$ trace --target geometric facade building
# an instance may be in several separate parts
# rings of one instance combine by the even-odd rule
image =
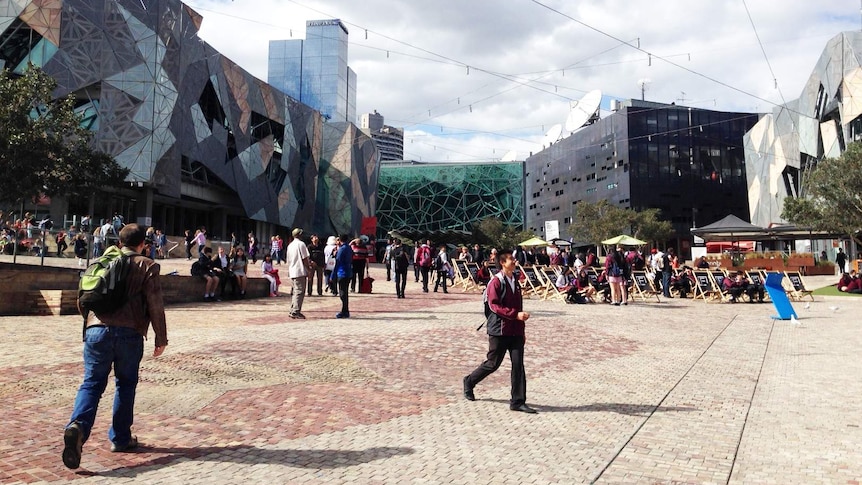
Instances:
[[[403,130],[393,127],[384,124],[384,117],[375,111],[372,113],[365,113],[360,116],[360,127],[364,133],[372,137],[380,153],[381,161],[396,161],[403,160]]]
[[[57,80],[56,96],[74,95],[89,127],[94,131],[95,148],[114,157],[120,165],[130,169],[129,186],[110,196],[106,201],[75,212],[90,213],[97,219],[119,212],[129,221],[142,221],[178,235],[184,229],[206,224],[211,232],[227,237],[230,231],[254,230],[264,234],[276,226],[298,226],[325,233],[357,233],[363,217],[374,216],[378,155],[371,139],[350,124],[326,123],[319,112],[287,96],[247,72],[197,37],[203,17],[178,0],[143,2],[139,0],[65,0],[61,2],[1,0],[0,9],[0,62],[13,72],[21,72],[29,61]]]
[[[305,104],[321,112],[327,120],[338,122],[356,122],[356,74],[348,65],[348,30],[340,20],[336,19],[306,21],[306,39],[284,40],[274,40],[269,42],[268,82],[278,89]]]
[[[748,220],[748,208],[742,137],[758,119],[757,114],[722,112],[637,100],[622,101],[620,110],[576,131],[526,159],[526,228],[544,238],[545,222],[556,221],[562,238],[570,239],[569,228],[575,218],[577,204],[583,201],[594,203],[605,200],[618,207],[639,210],[656,208],[661,210],[661,219],[671,221],[676,234],[673,241],[659,242],[662,246],[669,243],[686,253],[691,244],[689,228],[714,222],[730,214]]]
[[[377,211],[378,237],[385,238],[389,230],[414,239],[432,238],[436,241],[446,238],[438,235],[448,233],[471,233],[474,224],[489,217],[496,218],[506,225],[518,228],[523,228],[524,191],[523,186],[523,162],[471,163],[442,163],[396,162],[381,164],[378,186],[378,204]]]
[[[843,32],[828,41],[799,98],[774,108],[772,113],[763,117],[744,137],[749,203],[752,223],[765,227],[772,223],[782,223],[781,214],[786,197],[800,197],[800,185],[806,172],[815,166],[820,159],[839,157],[849,143],[862,140],[862,32]]]

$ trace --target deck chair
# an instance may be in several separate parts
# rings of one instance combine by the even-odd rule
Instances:
[[[590,281],[591,286],[597,291],[597,295],[601,295],[601,300],[604,304],[610,302],[610,292],[609,287],[607,283],[601,284],[598,280],[599,273],[596,270],[596,268],[589,268],[587,271],[587,275]]]
[[[806,297],[810,297],[812,302],[815,300],[813,296],[813,291],[807,289],[799,271],[785,271],[786,280],[788,284],[785,288],[789,298],[795,301],[801,301]]]
[[[645,271],[640,270],[638,271],[632,271],[631,276],[632,284],[630,290],[630,294],[641,301],[645,301],[655,297],[657,302],[661,301],[659,296],[660,292],[655,289],[652,282],[646,275]]]
[[[695,282],[693,286],[694,294],[694,299],[701,298],[706,302],[721,300],[720,289],[715,288],[715,283],[709,270],[693,270],[693,274],[695,278]]]
[[[566,298],[566,294],[559,289],[556,285],[557,276],[554,270],[549,268],[541,268],[536,271],[541,277],[544,283],[544,287],[543,300],[556,300],[565,302]]]
[[[746,276],[752,284],[758,285],[765,288],[765,277],[762,271],[758,270],[750,270],[746,272]],[[765,290],[764,295],[764,301],[769,300],[769,294]]]
[[[454,270],[456,278],[455,281],[455,286],[463,288],[464,292],[476,289],[479,289],[479,285],[472,277],[466,261],[462,260],[455,260]]]
[[[544,297],[545,290],[544,285],[537,273],[535,267],[522,267],[520,272],[524,275],[524,279],[522,287],[522,294],[531,298],[534,295],[540,299]]]
[[[725,279],[729,277],[726,272],[720,269],[715,269],[710,271],[710,275],[714,283],[715,287],[715,295],[717,299],[723,302],[730,301],[731,297],[730,293],[726,291],[724,284]]]
[[[484,287],[484,284],[480,282],[478,277],[479,267],[478,263],[472,262],[465,264],[468,271],[467,275],[471,282],[475,287],[476,289],[480,289]]]

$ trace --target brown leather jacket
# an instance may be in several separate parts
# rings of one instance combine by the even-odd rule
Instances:
[[[87,327],[99,325],[133,328],[146,338],[150,322],[155,333],[155,347],[168,345],[162,289],[159,278],[160,266],[152,260],[131,250],[123,248],[123,252],[130,257],[130,266],[126,281],[127,287],[127,303],[115,312],[100,315],[90,314],[87,320]]]

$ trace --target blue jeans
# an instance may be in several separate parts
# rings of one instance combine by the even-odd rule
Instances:
[[[99,401],[106,387],[113,366],[116,390],[114,397],[112,425],[109,430],[108,437],[114,444],[125,445],[130,442],[136,388],[144,346],[142,337],[135,329],[122,327],[95,326],[87,328],[84,339],[83,357],[84,363],[84,377],[83,382],[78,390],[69,424],[77,422],[83,434],[84,442],[88,439],[95,420]]]
[[[661,271],[662,279],[662,288],[663,296],[670,297],[670,286],[671,272],[667,271]]]

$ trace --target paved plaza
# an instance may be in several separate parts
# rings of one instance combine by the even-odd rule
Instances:
[[[540,411],[535,416],[508,410],[509,362],[476,388],[477,402],[462,398],[461,379],[482,361],[487,350],[487,335],[475,329],[482,321],[481,296],[476,293],[427,293],[410,279],[405,300],[398,299],[380,266],[373,268],[375,294],[351,296],[351,319],[335,320],[340,303],[333,297],[306,297],[304,321],[288,319],[289,297],[171,306],[167,311],[170,344],[161,358],[152,359],[152,338],[147,342],[133,430],[143,445],[137,453],[111,454],[107,434],[113,390],[110,384],[79,470],[67,470],[61,462],[62,434],[82,375],[80,317],[0,317],[3,344],[0,348],[0,483],[398,484],[751,483],[858,483],[862,476],[862,369],[859,321],[862,299],[818,296],[811,304],[795,303],[800,322],[773,321],[774,308],[766,304],[710,304],[689,300],[639,302],[620,307],[526,300],[524,307],[534,315],[527,325],[528,404]],[[821,287],[836,278],[808,278]]]

